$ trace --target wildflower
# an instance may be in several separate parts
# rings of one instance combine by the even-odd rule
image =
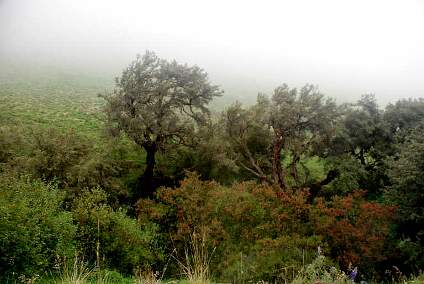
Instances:
[[[357,276],[358,270],[356,266],[351,272],[350,272],[348,277],[353,281],[355,281],[355,280]]]

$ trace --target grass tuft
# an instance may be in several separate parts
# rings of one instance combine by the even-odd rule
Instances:
[[[210,278],[210,273],[209,266],[215,249],[210,253],[207,246],[207,235],[205,229],[200,233],[193,232],[190,236],[189,241],[184,250],[184,257],[181,259],[175,257],[180,269],[183,276],[187,279],[189,284],[206,284],[211,283]]]

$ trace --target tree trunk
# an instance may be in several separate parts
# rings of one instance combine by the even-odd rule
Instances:
[[[156,163],[155,159],[155,155],[157,151],[157,149],[156,144],[151,144],[153,145],[144,146],[144,148],[146,152],[146,167],[143,176],[146,178],[150,178],[150,180],[153,176],[154,168]]]
[[[299,162],[300,158],[297,154],[293,154],[293,156],[292,161],[290,167],[291,165],[291,175],[293,178],[297,186],[299,184],[299,180],[297,168],[297,163]]]
[[[146,152],[146,167],[143,174],[138,178],[136,187],[136,191],[133,197],[134,201],[136,201],[140,198],[147,197],[151,197],[158,186],[156,184],[154,178],[154,170],[156,162],[155,159],[155,155],[157,151],[157,146],[154,142],[150,144],[142,145]]]
[[[365,152],[363,148],[361,148],[360,151],[359,155],[360,161],[362,165],[366,165],[365,156]]]
[[[334,180],[340,175],[340,171],[337,169],[331,169],[327,174],[325,179],[321,181],[316,183],[309,186],[310,195],[309,197],[309,201],[312,202],[315,197],[317,197],[322,189],[322,187],[330,183]]]
[[[283,139],[280,137],[276,137],[273,142],[272,153],[272,169],[273,181],[274,183],[279,185],[281,189],[285,190],[286,186],[284,179],[284,173],[281,164],[281,151],[283,147]]]

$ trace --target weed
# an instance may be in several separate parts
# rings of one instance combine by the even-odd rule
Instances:
[[[184,257],[182,258],[174,257],[178,264],[182,274],[187,279],[189,284],[202,284],[211,283],[209,279],[210,275],[209,266],[215,249],[210,253],[207,246],[207,235],[206,230],[201,230],[200,234],[195,231],[191,234],[188,243],[185,247],[184,252]]]
[[[56,284],[86,284],[88,281],[93,272],[93,270],[89,268],[82,258],[79,258],[77,254],[74,258],[71,268],[70,266],[69,268],[65,261],[63,272],[58,283]]]

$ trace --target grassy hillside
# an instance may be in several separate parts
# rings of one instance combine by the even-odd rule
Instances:
[[[53,76],[50,74],[19,73],[21,75],[13,77],[13,72],[9,73],[5,72],[0,78],[0,120],[3,125],[12,124],[37,125],[53,127],[63,129],[76,129],[81,134],[86,135],[92,138],[98,135],[103,125],[103,120],[101,109],[103,103],[102,99],[98,97],[98,93],[104,93],[106,89],[110,90],[113,86],[111,82],[102,78],[83,76],[79,76],[72,74],[60,73]]]

